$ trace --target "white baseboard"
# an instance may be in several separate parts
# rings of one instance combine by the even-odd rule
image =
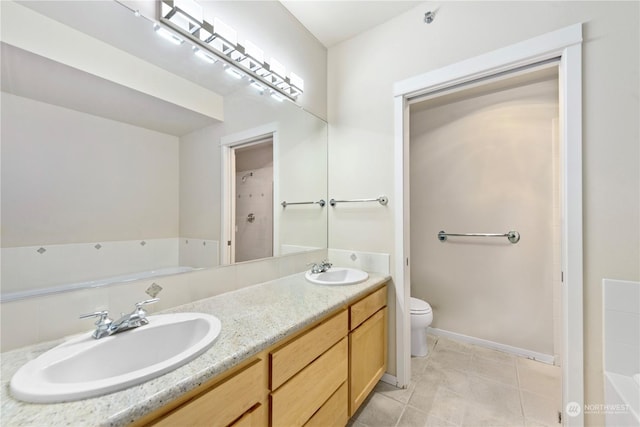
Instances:
[[[397,387],[398,383],[397,377],[387,373],[386,373],[381,377],[381,381]]]
[[[473,337],[432,327],[428,328],[428,332],[435,335],[452,338],[464,342],[483,347],[501,351],[515,355],[553,365],[555,359],[554,355],[550,355],[512,346],[491,341]]]

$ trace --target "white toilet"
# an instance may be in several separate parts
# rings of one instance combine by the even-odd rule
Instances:
[[[410,296],[411,339],[411,356],[426,356],[428,352],[427,337],[427,328],[431,323],[433,319],[433,314],[431,306],[427,302]]]

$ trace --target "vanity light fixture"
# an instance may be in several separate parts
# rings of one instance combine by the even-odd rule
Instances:
[[[303,92],[304,90],[304,80],[293,72],[291,72],[289,77],[291,85],[290,91],[293,96],[297,96]]]
[[[279,94],[273,90],[271,92],[271,97],[275,100],[279,102],[280,102],[284,101],[284,97],[283,97]]]
[[[280,91],[279,92],[287,95],[291,95],[291,85],[285,77],[286,71],[285,67],[274,58],[272,57],[270,61],[270,70],[271,72],[268,78]]]
[[[245,76],[232,67],[228,66],[225,70],[226,73],[230,75],[236,79],[241,79]]]
[[[208,54],[204,51],[194,46],[193,49],[196,56],[202,60],[208,63],[212,64],[218,61],[217,60],[212,56]]]
[[[241,62],[241,64],[253,71],[257,71],[263,68],[264,58],[264,54],[263,50],[258,47],[254,44],[246,39],[244,48],[245,58]]]
[[[157,24],[155,24],[154,29],[158,35],[166,40],[167,40],[173,44],[178,45],[180,45],[185,41],[171,32]]]
[[[204,42],[218,51],[226,55],[231,56],[236,52],[237,38],[237,32],[232,28],[217,18],[214,18],[214,25],[212,31],[212,35]]]
[[[204,60],[217,59],[226,64],[226,72],[238,79],[248,75],[253,87],[263,92],[268,89],[273,97],[279,101],[286,99],[294,101],[304,92],[304,80],[292,72],[287,78],[285,66],[273,58],[267,63],[264,59],[264,51],[247,40],[243,46],[238,41],[237,31],[216,17],[205,19],[202,6],[196,0],[161,0],[159,10],[159,21],[169,29],[163,28],[157,23],[153,26],[164,30],[162,35],[169,40],[176,44],[180,44],[184,41],[179,35],[194,43],[194,53]]]
[[[286,73],[286,68],[282,64],[272,57],[269,64],[270,64],[271,75],[270,76],[273,83],[279,83],[284,81],[284,77],[283,77]]]
[[[256,81],[254,80],[253,79],[249,85],[258,91],[262,94],[264,92],[265,88],[265,87]]]
[[[165,3],[161,3],[161,14],[182,30],[187,32],[190,34],[195,34],[200,29],[201,24],[204,20],[203,9],[195,0],[173,0],[172,5]]]

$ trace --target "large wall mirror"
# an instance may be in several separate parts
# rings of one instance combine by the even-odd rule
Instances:
[[[327,200],[327,123],[289,101],[276,100],[255,90],[246,80],[231,77],[220,64],[208,64],[194,57],[191,45],[171,46],[155,35],[149,24],[118,2],[44,2],[23,2],[14,6],[52,19],[82,36],[100,40],[137,58],[220,95],[222,115],[215,117],[165,101],[2,40],[1,188],[2,298],[8,300],[70,287],[99,285],[101,279],[163,269],[170,273],[327,247],[327,208],[318,203],[294,204]],[[75,42],[63,48],[73,51]],[[137,74],[133,68],[123,72]]]

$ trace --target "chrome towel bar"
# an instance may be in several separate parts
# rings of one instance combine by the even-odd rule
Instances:
[[[440,231],[437,236],[440,241],[442,242],[446,241],[448,236],[465,237],[506,237],[513,244],[517,243],[520,239],[520,234],[516,231],[510,231],[507,233],[499,234],[501,233],[447,233],[444,231]]]
[[[283,208],[285,208],[290,205],[296,205],[315,204],[319,204],[323,208],[326,204],[325,200],[321,199],[319,201],[299,202],[289,202],[283,201],[281,204]]]
[[[378,202],[382,205],[386,205],[388,202],[388,198],[385,196],[379,196],[378,198],[364,199],[339,200],[331,199],[330,198],[329,205],[334,206],[338,203],[364,202]]]

